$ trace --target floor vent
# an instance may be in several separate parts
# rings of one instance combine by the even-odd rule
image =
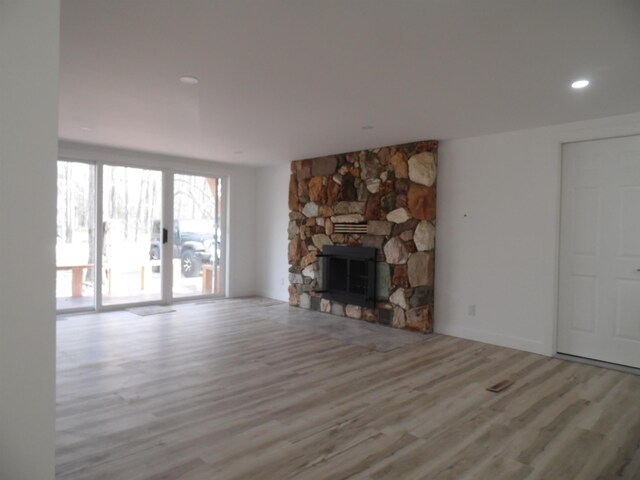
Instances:
[[[514,382],[510,380],[503,380],[499,382],[486,388],[487,391],[493,392],[497,393],[505,390],[512,385],[513,385]]]

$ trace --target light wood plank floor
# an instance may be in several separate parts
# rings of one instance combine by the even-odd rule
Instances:
[[[272,320],[274,307],[286,317],[288,309],[249,300],[225,300],[214,303],[177,305],[176,312],[145,317],[122,312],[60,318],[58,324],[57,479],[218,479],[490,479],[640,479],[640,377],[633,375],[441,335],[428,336],[416,343],[382,352]],[[484,388],[507,377],[516,383],[503,393],[489,393]]]

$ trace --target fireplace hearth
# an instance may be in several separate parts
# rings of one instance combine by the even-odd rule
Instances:
[[[325,245],[322,254],[318,255],[321,261],[322,282],[320,292],[323,298],[354,305],[371,308],[375,308],[376,298],[376,259],[377,253],[375,248],[347,246]]]

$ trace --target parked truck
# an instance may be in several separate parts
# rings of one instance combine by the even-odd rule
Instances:
[[[182,220],[174,219],[173,234],[174,238],[173,247],[173,258],[181,260],[181,272],[184,277],[194,277],[201,274],[203,264],[210,264],[220,259],[220,251],[219,230],[212,221],[202,220]],[[153,221],[149,254],[150,260],[157,260],[161,259],[162,231],[161,221]],[[153,271],[158,272],[161,267],[153,266]]]

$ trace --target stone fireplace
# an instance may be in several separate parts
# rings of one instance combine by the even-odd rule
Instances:
[[[289,303],[300,307],[427,333],[433,330],[434,268],[436,204],[437,141],[422,141],[292,162],[289,195],[290,220],[289,225]],[[335,276],[340,289],[340,279],[334,271],[341,267],[350,275],[375,280],[375,297],[352,300],[339,292],[326,290],[328,278],[322,278],[328,273]],[[360,252],[368,251],[375,259],[374,275],[363,275],[363,263],[345,263],[342,249],[333,247],[361,247]],[[335,262],[332,274],[326,263],[332,256]]]

